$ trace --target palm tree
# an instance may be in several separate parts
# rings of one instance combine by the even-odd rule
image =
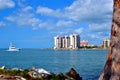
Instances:
[[[109,52],[108,53],[108,57],[103,71],[101,75],[100,76],[99,80],[120,80],[120,0],[114,0],[114,6],[113,17],[111,29],[111,33],[110,44]]]

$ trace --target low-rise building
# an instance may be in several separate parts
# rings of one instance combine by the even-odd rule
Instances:
[[[87,40],[83,40],[80,42],[80,46],[83,47],[87,47],[88,45],[88,41]]]

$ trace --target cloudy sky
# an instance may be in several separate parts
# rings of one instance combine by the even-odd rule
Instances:
[[[58,35],[60,36],[69,35],[74,33],[78,33],[80,36],[82,41],[83,40],[88,40],[90,44],[100,45],[101,44],[103,39],[109,38],[112,18],[113,4],[113,0],[0,0],[0,48],[6,48],[8,47],[10,42],[12,42],[16,47],[23,48],[50,48],[54,46],[54,41],[53,37]]]

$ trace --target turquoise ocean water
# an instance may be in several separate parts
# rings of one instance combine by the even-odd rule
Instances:
[[[98,78],[101,72],[102,71],[107,58],[108,50],[56,50],[38,49],[23,49],[18,52],[11,52],[1,49],[0,52],[0,66],[6,66],[8,68],[14,68],[16,67],[24,69],[30,69],[34,66],[38,68],[43,68],[51,72],[58,73],[65,73],[69,71],[71,69],[69,68],[74,68],[83,78],[83,80],[98,80]]]

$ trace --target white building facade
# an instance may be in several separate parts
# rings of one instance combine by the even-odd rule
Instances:
[[[75,49],[79,48],[80,46],[80,38],[78,34],[74,34],[70,35],[70,48]]]
[[[70,46],[70,37],[69,36],[65,36],[65,48],[69,48]]]
[[[54,45],[55,43],[54,48],[55,49],[59,49],[63,48],[64,49],[78,49],[80,46],[80,38],[78,34],[71,34],[73,35],[61,37],[59,36],[54,37]]]
[[[54,44],[55,44],[54,48],[62,48],[62,37],[58,36],[54,37]]]
[[[109,48],[110,44],[110,40],[109,39],[105,39],[104,41],[103,39],[103,48]]]

